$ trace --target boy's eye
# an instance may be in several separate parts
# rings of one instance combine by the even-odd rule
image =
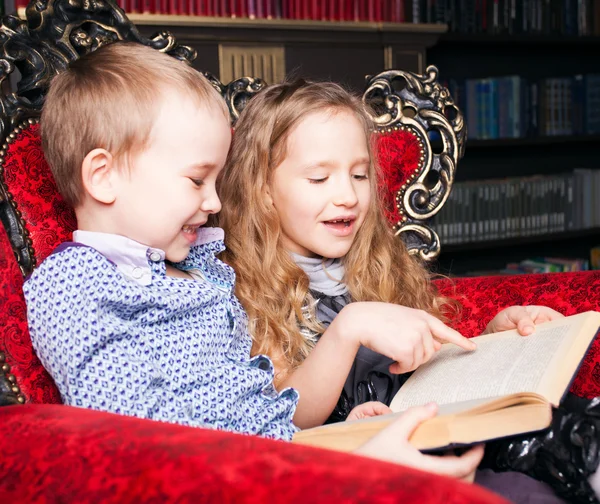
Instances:
[[[189,179],[197,186],[201,186],[204,183],[202,179],[192,178]]]
[[[328,178],[329,177],[324,177],[320,178],[310,178],[309,181],[312,184],[317,184],[325,182]]]
[[[364,174],[355,174],[357,175],[353,175],[354,179],[359,180],[366,180],[368,179],[368,175]]]

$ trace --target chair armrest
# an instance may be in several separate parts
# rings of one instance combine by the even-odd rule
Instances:
[[[504,276],[463,278],[448,280],[437,280],[436,284],[441,294],[458,300],[463,305],[461,316],[450,324],[467,337],[479,335],[483,331],[487,324],[500,310],[513,305],[544,305],[550,307],[567,316],[591,310],[600,311],[600,271],[585,271],[583,272],[539,274]],[[582,397],[591,397],[600,396],[600,338],[595,338],[582,364],[570,391]]]
[[[6,502],[33,502],[44,498],[64,502],[287,502],[340,502],[497,503],[505,501],[474,485],[400,466],[351,455],[251,436],[163,423],[59,405],[25,405],[0,408],[0,423],[6,435],[0,437],[1,468],[0,491]]]

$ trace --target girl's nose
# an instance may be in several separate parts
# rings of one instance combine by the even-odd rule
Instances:
[[[337,190],[336,195],[333,203],[339,206],[344,206],[351,207],[356,205],[358,201],[357,194],[353,185],[351,181],[349,180],[339,184]]]

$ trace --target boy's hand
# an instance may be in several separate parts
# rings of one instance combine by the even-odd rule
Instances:
[[[359,419],[388,414],[393,412],[389,407],[382,403],[377,401],[371,401],[359,405],[352,409],[347,418],[346,421],[355,420]]]
[[[425,455],[411,445],[408,440],[410,436],[420,423],[437,415],[437,407],[434,403],[428,405],[409,409],[396,421],[383,430],[358,449],[355,453],[361,455],[388,461],[435,473],[442,474],[462,479],[469,479],[479,464],[484,454],[483,445],[473,448],[461,456],[448,455],[442,456],[435,456]]]
[[[395,361],[389,368],[391,373],[398,374],[412,371],[429,360],[441,347],[441,343],[452,343],[470,352],[476,348],[476,344],[425,311],[392,304],[377,302],[355,302],[346,306],[333,321],[330,327],[358,348],[360,344]]]
[[[532,334],[535,330],[535,325],[560,318],[564,316],[558,312],[548,307],[531,305],[533,306],[512,306],[501,311],[490,321],[482,334],[489,334],[506,330],[517,329],[520,335],[525,336]]]

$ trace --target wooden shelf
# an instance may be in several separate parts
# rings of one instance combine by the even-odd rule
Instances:
[[[539,244],[583,238],[592,238],[596,235],[600,241],[600,226],[594,228],[582,229],[562,232],[509,238],[504,239],[484,240],[476,242],[442,245],[441,250],[441,255],[463,252],[472,252],[472,251],[524,246],[523,245]]]

